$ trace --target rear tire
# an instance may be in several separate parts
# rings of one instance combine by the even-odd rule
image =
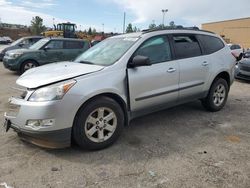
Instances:
[[[118,103],[112,99],[107,97],[100,97],[91,101],[82,107],[76,115],[73,127],[72,133],[74,141],[83,149],[92,150],[97,150],[105,148],[113,144],[117,140],[121,133],[124,126],[124,113],[122,109]]]
[[[26,60],[28,61],[24,61],[21,66],[20,70],[20,74],[22,74],[26,71],[32,68],[34,68],[38,66],[38,63],[36,61],[30,60]]]
[[[202,104],[208,111],[215,112],[221,110],[225,105],[228,97],[229,87],[227,81],[222,78],[218,78],[216,79],[215,79],[212,85],[206,98],[205,98],[201,100]]]

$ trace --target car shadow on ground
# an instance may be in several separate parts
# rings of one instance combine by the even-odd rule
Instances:
[[[213,113],[206,112],[201,105],[199,101],[195,102],[189,103],[169,109],[158,112],[135,119],[131,122],[129,126],[124,128],[125,129],[122,135],[116,143],[110,147],[99,151],[87,151],[81,149],[75,145],[65,149],[60,149],[52,150],[42,149],[47,153],[59,158],[73,162],[86,163],[92,163],[105,158],[106,163],[117,160],[141,161],[154,156],[159,157],[166,157],[174,153],[182,153],[189,150],[190,148],[194,149],[196,147],[203,147],[203,142],[196,139],[202,140],[202,136],[208,137],[216,133],[216,132],[211,125],[209,118]],[[204,131],[204,135],[200,133]],[[105,157],[109,155],[109,159]]]
[[[238,79],[235,80],[241,83],[245,83],[250,84],[250,80]]]

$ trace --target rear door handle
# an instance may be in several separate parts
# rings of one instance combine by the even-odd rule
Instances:
[[[202,64],[202,66],[206,66],[210,64],[206,61],[205,60]]]
[[[174,68],[170,68],[166,71],[169,73],[172,73],[176,71],[176,69]]]

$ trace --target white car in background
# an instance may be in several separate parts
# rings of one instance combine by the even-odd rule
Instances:
[[[236,44],[228,44],[228,45],[230,48],[232,53],[235,57],[239,57],[241,53],[242,55],[244,51],[243,49],[240,45]]]

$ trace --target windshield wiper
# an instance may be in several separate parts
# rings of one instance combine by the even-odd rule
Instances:
[[[89,61],[77,61],[77,63],[81,63],[86,64],[94,65],[94,63]]]

